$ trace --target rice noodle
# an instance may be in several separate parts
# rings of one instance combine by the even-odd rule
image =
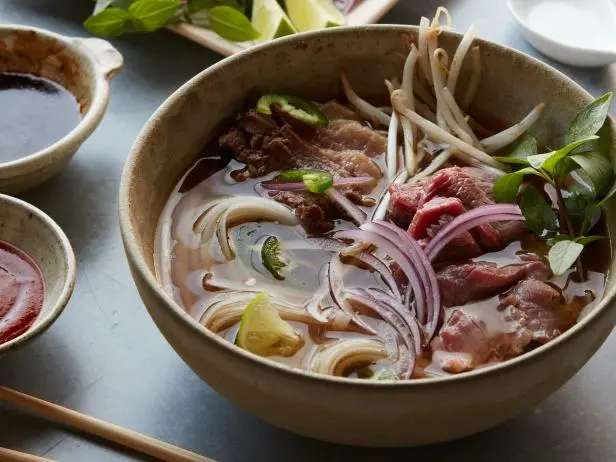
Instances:
[[[387,127],[390,123],[391,117],[371,104],[359,97],[356,92],[352,89],[345,73],[341,72],[340,76],[343,90],[350,104],[367,119]]]
[[[482,139],[481,142],[487,152],[490,153],[494,152],[506,146],[514,141],[527,131],[538,119],[545,107],[545,103],[539,103],[531,112],[518,123],[509,128],[487,138]]]
[[[409,110],[406,104],[407,97],[402,90],[396,90],[392,95],[392,104],[396,111],[416,124],[427,133],[435,137],[436,139],[449,144],[461,151],[466,153],[479,161],[502,170],[504,170],[505,166],[485,153],[457,138],[445,130],[420,116],[416,112]]]
[[[463,37],[453,57],[449,71],[447,85],[453,96],[455,93],[457,82],[464,59],[469,50],[477,32],[476,26],[473,23],[469,28]]]
[[[378,360],[387,359],[389,356],[384,346],[380,341],[369,339],[347,339],[337,341],[321,349],[316,350],[312,358],[310,367],[312,371],[319,373],[331,375],[342,375],[347,371],[353,368],[372,363]]]
[[[478,89],[481,78],[482,72],[482,67],[481,63],[480,50],[478,46],[474,46],[470,52],[471,56],[472,70],[467,89],[466,93],[462,101],[462,108],[467,111],[470,106],[475,95]]]

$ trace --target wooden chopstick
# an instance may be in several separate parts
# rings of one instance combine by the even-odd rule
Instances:
[[[28,395],[5,387],[0,386],[0,399],[37,413],[47,418],[73,427],[77,429],[97,436],[167,462],[215,462],[214,460],[158,440],[153,438],[119,426]],[[36,459],[22,459],[27,461]]]
[[[50,459],[37,456],[0,447],[0,460],[4,462],[54,462]]]

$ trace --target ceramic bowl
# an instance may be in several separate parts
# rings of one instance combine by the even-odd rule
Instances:
[[[531,11],[539,2],[535,0],[507,0],[507,6],[512,16],[516,21],[523,36],[531,45],[544,54],[560,62],[574,66],[587,67],[593,67],[606,66],[616,62],[616,49],[606,48],[602,49],[571,45],[555,39],[534,28],[528,20]],[[616,24],[616,7],[611,0],[603,0],[591,2],[584,4],[576,0],[566,0],[559,5],[566,8],[570,3],[573,8],[596,9],[595,17],[602,18],[603,24],[588,23],[579,27],[591,27],[606,30],[608,34],[612,34],[613,29]],[[615,43],[613,39],[605,42]],[[568,28],[564,24],[562,28]]]
[[[59,316],[68,302],[72,294],[76,276],[76,263],[73,251],[68,239],[60,228],[51,218],[35,207],[21,200],[6,195],[0,194],[0,240],[13,245],[25,252],[35,260],[41,270],[45,283],[45,297],[42,310],[35,322],[25,333],[7,342],[0,345],[0,355],[8,352],[27,343],[45,331]]]
[[[55,175],[65,166],[82,143],[87,139],[97,126],[102,118],[109,100],[109,81],[121,68],[123,61],[122,56],[106,41],[96,38],[75,38],[62,36],[46,30],[31,27],[12,25],[0,25],[0,72],[28,73],[47,78],[60,84],[74,95],[80,106],[82,117],[81,121],[72,131],[50,146],[36,153],[26,153],[25,157],[12,161],[0,163],[0,193],[13,194],[21,193],[38,185]]]
[[[586,318],[556,340],[529,353],[499,365],[455,376],[425,380],[383,383],[325,376],[285,367],[242,350],[204,329],[162,290],[155,277],[153,256],[155,232],[160,214],[175,184],[196,160],[199,150],[221,130],[247,104],[249,96],[270,92],[298,94],[322,101],[340,95],[339,72],[344,68],[356,92],[365,97],[385,97],[384,79],[401,75],[402,59],[389,51],[400,50],[402,34],[418,35],[415,26],[376,26],[339,28],[287,38],[237,54],[205,70],[177,90],[154,114],[141,132],[125,165],[120,190],[120,218],[123,240],[132,272],[143,301],[161,332],[186,363],[218,392],[237,405],[271,423],[302,435],[344,444],[375,446],[407,446],[434,443],[458,438],[487,429],[532,408],[571,378],[603,343],[616,322],[614,271],[610,272],[605,298]],[[483,66],[482,83],[471,110],[512,125],[540,101],[548,104],[543,117],[532,130],[544,143],[556,145],[571,117],[593,99],[589,94],[563,74],[533,58],[497,44],[478,40]],[[451,55],[461,35],[443,32],[438,43]],[[613,228],[615,215],[613,206],[607,210],[607,220]],[[469,80],[462,75],[461,84]]]

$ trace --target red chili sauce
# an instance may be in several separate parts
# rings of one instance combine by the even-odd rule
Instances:
[[[44,297],[44,280],[41,272],[37,264],[29,255],[12,245],[5,242],[0,241],[0,344],[7,342],[26,332],[34,322],[42,309]]]

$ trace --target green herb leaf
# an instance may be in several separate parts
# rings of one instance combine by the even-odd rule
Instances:
[[[613,146],[612,134],[610,124],[607,118],[600,130],[596,133],[599,138],[595,140],[590,142],[584,146],[584,150],[598,152],[604,155],[605,157],[610,158],[611,156],[612,144]]]
[[[569,240],[562,240],[551,247],[551,248],[548,254],[548,258],[552,272],[557,276],[563,275],[575,262],[581,253],[584,247],[582,244]]]
[[[494,159],[502,163],[507,164],[516,165],[529,166],[530,164],[526,159],[522,158],[507,156],[493,156]]]
[[[595,135],[585,138],[574,142],[556,151],[551,152],[551,153],[528,156],[527,161],[535,168],[540,168],[555,176],[558,172],[558,168],[561,161],[569,156],[577,148],[587,142],[599,138]]]
[[[564,234],[561,234],[554,236],[547,239],[546,240],[547,245],[551,247],[555,245],[557,243],[564,240],[574,240],[571,236]]]
[[[495,201],[501,203],[511,203],[515,202],[518,192],[524,176],[529,175],[534,175],[539,176],[549,181],[542,173],[531,167],[527,167],[512,173],[503,176],[496,180],[493,190]]]
[[[522,191],[520,197],[520,207],[526,220],[526,226],[539,236],[543,235],[545,231],[555,231],[557,228],[557,218],[556,214],[550,205],[545,200],[542,194],[533,186],[527,185]]]
[[[594,241],[606,239],[605,236],[598,235],[594,235],[592,236],[582,236],[575,239],[575,243],[576,242],[585,246],[586,245]]]
[[[180,0],[139,0],[131,4],[128,11],[132,19],[136,29],[143,32],[151,32],[162,28],[174,19],[181,5]]]
[[[585,218],[581,228],[580,234],[585,234],[591,229],[594,224],[593,219],[602,206],[616,193],[616,183],[614,183],[610,189],[603,198],[595,203],[590,205],[586,210]]]
[[[570,217],[575,229],[581,232],[583,223],[589,208],[592,207],[594,199],[594,194],[589,190],[585,188],[582,188],[569,191],[564,200],[565,208],[568,215]]]
[[[602,197],[609,189],[612,183],[614,176],[614,171],[611,162],[601,154],[597,152],[587,152],[573,155],[569,158],[584,171],[590,180],[596,197]]]
[[[236,42],[240,42],[257,39],[260,35],[252,26],[250,20],[243,14],[234,8],[227,6],[218,6],[208,10],[208,14],[212,29],[223,38]]]
[[[116,36],[128,31],[130,24],[130,17],[127,12],[115,7],[111,7],[104,10],[97,14],[90,16],[84,23],[84,27],[90,32],[95,35],[102,36]]]
[[[609,92],[594,101],[579,113],[572,122],[567,131],[564,142],[568,145],[596,134],[603,125],[609,112],[613,93]]]
[[[189,0],[187,7],[187,14],[192,14],[201,11],[219,6],[228,6],[237,10],[241,12],[245,12],[246,10],[245,6],[243,6],[236,0]]]
[[[536,155],[538,152],[538,144],[536,139],[532,136],[528,134],[523,134],[515,143],[515,145],[509,157],[512,158],[525,159],[531,155]]]

